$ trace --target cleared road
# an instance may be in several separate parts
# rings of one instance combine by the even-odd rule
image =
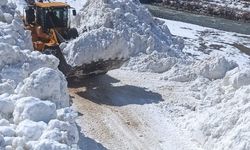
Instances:
[[[70,94],[73,101],[73,105],[79,113],[77,123],[81,132],[81,140],[79,142],[81,149],[96,150],[104,150],[108,149],[115,150],[166,150],[198,150],[196,143],[192,142],[185,132],[176,127],[169,117],[169,113],[159,106],[165,101],[163,96],[159,93],[151,91],[147,88],[142,87],[141,83],[148,83],[152,85],[151,87],[157,86],[161,83],[154,81],[146,81],[146,79],[152,78],[152,75],[145,75],[143,74],[119,70],[115,70],[106,75],[97,77],[76,83],[70,89]],[[135,78],[131,79],[130,76],[138,76]],[[137,77],[142,77],[141,79]]]

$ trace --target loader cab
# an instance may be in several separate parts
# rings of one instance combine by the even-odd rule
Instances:
[[[74,16],[77,14],[76,13],[75,9],[71,7],[68,4],[60,2],[37,2],[32,5],[27,6],[25,9],[25,14],[26,22],[29,24],[35,23],[41,26],[45,31],[52,28],[56,28],[69,29],[70,27],[70,22],[71,20],[70,15],[70,11],[72,11],[72,15]]]
[[[57,2],[49,3],[44,3],[38,2],[36,3],[35,4],[36,15],[36,20],[37,24],[41,25],[44,30],[47,30],[53,28],[70,28],[69,23],[69,14],[70,6],[64,3]]]
[[[68,4],[60,2],[35,2],[35,3],[28,5],[25,9],[25,13],[23,17],[22,17],[25,25],[25,29],[31,31],[32,38],[33,44],[35,50],[42,51],[46,48],[50,47],[57,46],[61,43],[71,39],[74,39],[79,36],[77,30],[74,28],[70,28],[70,15],[69,11],[73,9],[68,5]],[[74,15],[74,12],[71,13]]]

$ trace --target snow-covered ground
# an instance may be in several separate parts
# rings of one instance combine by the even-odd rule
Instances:
[[[153,18],[147,10],[136,0],[106,0],[76,1],[72,0],[67,2],[75,6],[79,12],[72,24],[79,30],[80,35],[77,39],[61,45],[68,62],[75,65],[91,61],[91,59],[108,59],[115,56],[129,56],[130,60],[120,69],[111,71],[106,75],[70,83],[69,93],[67,89],[67,83],[63,74],[57,69],[58,61],[55,57],[41,54],[33,51],[30,32],[24,30],[22,21],[15,11],[16,7],[13,3],[7,5],[7,0],[2,0],[0,4],[1,8],[0,15],[0,73],[0,146],[4,149],[99,149],[188,149],[250,149],[249,119],[250,107],[249,95],[250,87],[250,77],[249,58],[250,36],[222,31],[184,23]],[[69,107],[69,94],[72,98],[74,109],[79,113],[75,124],[76,115]],[[18,7],[22,4],[22,0],[18,0]],[[85,3],[85,9],[81,9]],[[77,129],[81,131],[79,136]]]
[[[241,52],[235,45],[243,45],[250,48],[250,36],[217,30],[180,22],[165,20],[172,34],[180,36],[184,38],[185,47],[183,51],[189,55],[187,60],[195,62],[189,63],[179,63],[164,73],[153,73],[154,70],[139,70],[144,72],[138,72],[138,68],[139,64],[133,64],[138,67],[132,67],[127,64],[121,69],[110,71],[107,75],[84,81],[79,85],[73,85],[70,89],[70,93],[73,97],[73,105],[82,115],[76,121],[81,128],[82,134],[81,138],[83,144],[79,146],[83,148],[101,149],[243,149],[249,149],[249,145],[248,104],[247,92],[249,87],[248,76],[249,56]],[[148,61],[157,59],[149,56]],[[89,143],[83,142],[85,140],[91,141]],[[202,72],[204,69],[209,71]]]
[[[176,104],[177,108],[174,112],[173,118],[177,121],[180,126],[193,132],[193,137],[202,144],[205,149],[249,149],[249,127],[246,121],[250,118],[246,115],[250,112],[247,110],[249,103],[244,100],[248,99],[246,92],[249,87],[248,81],[249,71],[249,56],[240,51],[249,52],[250,42],[250,36],[210,29],[184,23],[166,20],[166,22],[173,34],[185,37],[186,46],[183,50],[191,54],[191,56],[199,60],[208,59],[207,66],[205,67],[212,67],[208,64],[214,64],[213,59],[207,58],[213,56],[217,58],[224,57],[237,63],[237,67],[231,71],[228,71],[224,77],[218,80],[209,80],[200,77],[192,82],[189,82],[186,88],[191,97],[196,101],[192,102],[185,101],[184,106],[182,103]],[[178,109],[181,107],[191,106],[191,111],[181,111]],[[215,72],[218,68],[221,72],[227,65],[222,66],[224,67],[214,68],[211,71]],[[176,114],[180,115],[181,117],[176,117]],[[217,65],[223,62],[218,61]],[[168,107],[171,110],[176,109]],[[207,74],[211,74],[208,71]]]
[[[170,113],[161,108],[161,105],[165,98],[161,94],[156,88],[164,83],[157,79],[159,75],[148,73],[138,73],[131,71],[115,70],[106,75],[84,81],[78,85],[73,84],[70,90],[71,96],[73,96],[73,106],[83,115],[78,117],[77,122],[81,129],[82,133],[80,137],[80,148],[85,149],[90,149],[103,150],[110,149],[114,150],[123,149],[145,149],[152,150],[156,149],[187,150],[198,150],[199,148],[196,144],[192,142],[190,136],[184,131],[178,128],[171,119]],[[85,140],[89,140],[88,144]],[[155,89],[154,92],[150,90]],[[132,79],[131,76],[135,76]]]

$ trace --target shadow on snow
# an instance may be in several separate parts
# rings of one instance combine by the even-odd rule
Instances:
[[[114,86],[113,84],[121,82],[118,80],[113,78],[108,75],[99,75],[101,76],[91,77],[93,78],[84,79],[76,81],[70,81],[69,87],[74,88],[84,87],[87,89],[86,90],[78,92],[77,94],[83,98],[99,104],[102,104],[114,106],[123,106],[131,104],[141,105],[154,103],[158,103],[163,100],[161,95],[157,93],[150,91],[145,88],[138,87],[129,85],[120,85]]]

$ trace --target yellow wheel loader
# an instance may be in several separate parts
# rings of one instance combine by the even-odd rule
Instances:
[[[23,18],[24,24],[26,29],[31,31],[32,39],[34,50],[36,50],[49,55],[51,54],[57,57],[60,61],[58,68],[64,73],[66,77],[82,77],[99,74],[103,74],[112,69],[120,67],[123,64],[124,60],[116,60],[118,59],[110,60],[100,60],[97,62],[93,62],[90,64],[82,64],[81,66],[77,66],[73,67],[68,64],[67,63],[59,47],[60,43],[69,41],[70,39],[74,39],[78,37],[78,33],[76,29],[70,27],[70,12],[72,12],[72,15],[75,16],[77,12],[71,6],[65,3],[59,2],[43,2],[43,0],[39,0],[39,2],[35,2],[34,0],[26,0],[27,4]]]

